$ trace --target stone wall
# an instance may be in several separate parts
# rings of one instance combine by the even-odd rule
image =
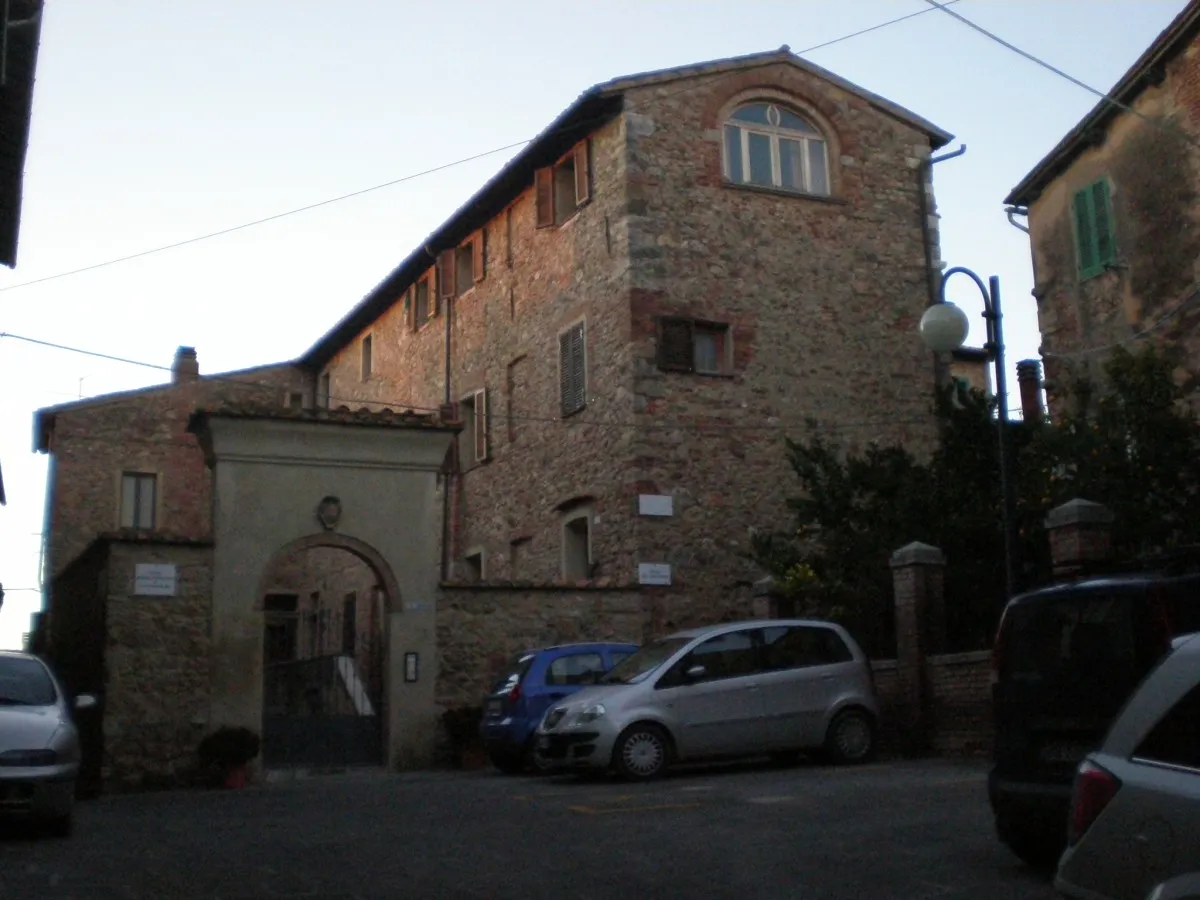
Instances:
[[[1179,383],[1192,390],[1200,377],[1200,300],[1196,295],[1197,264],[1200,259],[1200,151],[1196,150],[1200,129],[1200,57],[1194,39],[1191,47],[1166,62],[1161,84],[1148,84],[1132,103],[1133,113],[1119,113],[1071,163],[1027,201],[1048,400],[1052,411],[1059,409],[1076,377],[1101,378],[1105,354],[1078,352],[1117,344],[1146,329],[1154,327],[1153,339],[1183,350],[1183,363],[1175,374]],[[1080,277],[1073,206],[1074,195],[1104,177],[1109,181],[1118,265],[1095,277]]]
[[[128,471],[158,474],[157,533],[192,539],[208,539],[211,535],[212,478],[195,437],[185,430],[194,409],[229,402],[278,402],[282,407],[293,390],[311,395],[311,378],[289,366],[275,366],[230,373],[96,398],[43,410],[38,412],[39,428],[46,435],[41,448],[54,454],[48,480],[49,512],[46,569],[48,582],[100,535],[120,528],[121,473]]]
[[[935,655],[928,658],[926,671],[930,717],[929,749],[939,754],[959,756],[979,756],[990,751],[994,730],[991,712],[991,651],[979,651],[970,653]],[[901,737],[897,719],[900,691],[896,660],[877,660],[872,662],[878,694],[882,709],[881,743],[885,753],[901,749]]]

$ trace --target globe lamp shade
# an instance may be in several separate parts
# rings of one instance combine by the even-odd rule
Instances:
[[[968,317],[960,308],[948,302],[931,305],[922,316],[919,326],[919,333],[926,346],[935,353],[947,353],[962,347],[966,340],[969,329]]]

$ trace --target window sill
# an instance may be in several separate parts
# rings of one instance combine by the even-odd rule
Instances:
[[[734,379],[737,373],[731,372],[706,372],[698,371],[656,367],[661,374],[694,376],[703,378],[724,379]]]
[[[733,182],[728,180],[722,180],[722,186],[728,189],[795,199],[813,201],[834,205],[848,205],[848,200],[829,195],[818,195],[805,192],[790,191],[785,189]]]

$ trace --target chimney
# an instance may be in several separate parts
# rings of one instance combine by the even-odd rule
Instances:
[[[1041,399],[1042,385],[1040,360],[1028,359],[1017,362],[1017,373],[1023,421],[1037,424],[1043,421],[1043,409]]]
[[[172,383],[177,384],[197,381],[199,377],[199,371],[197,355],[195,348],[182,346],[177,349],[172,367]]]

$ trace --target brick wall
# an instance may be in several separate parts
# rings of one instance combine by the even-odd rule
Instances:
[[[284,404],[288,391],[312,392],[311,377],[289,366],[274,366],[93,399],[40,411],[41,422],[49,424],[49,448],[53,455],[48,481],[49,511],[46,573],[51,579],[98,536],[120,527],[120,478],[123,471],[158,473],[159,497],[156,531],[190,539],[205,539],[211,535],[211,476],[195,437],[186,431],[188,419],[195,408],[249,400]]]
[[[991,707],[991,651],[936,655],[927,658],[925,676],[928,690],[931,727],[931,749],[936,753],[950,755],[980,755],[989,752],[994,731]],[[882,710],[881,741],[886,753],[897,749],[900,735],[897,725],[898,701],[901,689],[896,660],[875,660],[872,664]]]

